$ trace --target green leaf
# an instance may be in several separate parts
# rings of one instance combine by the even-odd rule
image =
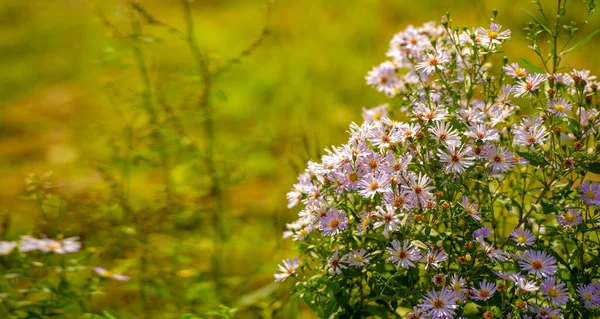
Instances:
[[[600,162],[591,162],[593,163],[589,163],[587,166],[588,171],[593,173],[596,174],[600,174]]]
[[[537,155],[522,151],[517,151],[517,154],[522,157],[529,161],[530,164],[536,166],[543,166],[547,163],[544,158],[538,155]]]
[[[117,319],[116,317],[112,315],[108,312],[107,311],[103,311],[103,314],[106,319]]]
[[[537,19],[537,17],[528,11],[523,9],[523,11],[524,11],[531,16],[534,21],[541,27],[550,35],[552,36],[553,34],[553,32],[546,26]]]
[[[579,128],[580,126],[578,121],[572,118],[568,118],[568,127],[572,133],[573,133],[576,138],[579,138]]]
[[[535,65],[535,64],[528,60],[523,58],[521,58],[520,61],[525,67],[527,69],[531,72],[534,73],[547,73],[540,68]]]
[[[561,56],[572,51],[577,49],[585,44],[591,40],[594,36],[600,32],[600,29],[597,30],[593,32],[585,38],[570,48],[560,53]]]

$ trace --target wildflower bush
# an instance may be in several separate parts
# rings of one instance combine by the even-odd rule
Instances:
[[[588,71],[561,69],[561,57],[583,46],[595,33],[574,44],[570,44],[581,24],[573,22],[565,26],[566,1],[558,1],[557,16],[550,15],[537,0],[539,12],[526,29],[531,48],[541,59],[541,67],[525,59],[513,62],[499,56],[512,31],[501,28],[494,13],[490,24],[479,28],[456,28],[447,14],[440,24],[428,23],[418,27],[409,26],[392,38],[386,60],[367,74],[366,83],[391,98],[387,104],[363,110],[364,123],[350,125],[348,143],[329,148],[319,162],[311,162],[287,196],[290,208],[301,204],[298,220],[289,224],[284,236],[296,241],[301,257],[284,261],[274,279],[279,282],[295,277],[294,292],[323,318],[401,315],[406,318],[589,318],[600,315],[600,217],[597,208],[600,203],[600,184],[592,181],[600,171],[598,97],[596,77]]]

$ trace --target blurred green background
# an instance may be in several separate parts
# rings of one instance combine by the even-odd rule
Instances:
[[[295,256],[292,241],[280,239],[286,223],[295,219],[296,210],[288,210],[285,195],[309,159],[317,160],[324,147],[345,142],[350,121],[361,121],[361,108],[382,104],[387,98],[365,85],[364,76],[375,65],[383,61],[392,35],[409,25],[436,20],[450,11],[455,25],[486,26],[494,8],[500,10],[498,21],[514,33],[504,49],[511,60],[524,57],[537,62],[528,48],[523,29],[530,17],[523,10],[536,11],[529,1],[338,0],[275,0],[268,25],[270,33],[253,52],[215,79],[209,101],[214,119],[216,161],[223,187],[223,210],[215,217],[215,200],[206,189],[210,183],[189,143],[206,146],[203,115],[196,105],[202,85],[185,40],[164,26],[143,24],[140,38],[166,143],[162,146],[169,159],[168,176],[174,186],[172,202],[163,202],[165,174],[154,162],[159,151],[147,138],[157,128],[150,126],[139,103],[142,84],[130,43],[130,8],[125,0],[68,0],[38,1],[4,0],[0,2],[0,213],[10,218],[10,227],[2,233],[5,238],[14,238],[27,233],[52,233],[33,203],[22,200],[26,173],[53,170],[57,192],[69,203],[67,213],[52,221],[61,224],[63,234],[80,236],[88,250],[97,251],[97,264],[121,270],[135,278],[127,283],[110,283],[90,302],[92,311],[108,310],[120,318],[176,318],[187,311],[199,315],[218,308],[222,304],[237,309],[240,318],[267,317],[313,317],[312,313],[290,295],[292,280],[274,285],[272,275],[283,258]],[[265,24],[266,2],[257,0],[199,0],[192,3],[198,41],[214,64],[236,56],[257,38]],[[178,29],[184,29],[183,12],[178,0],[148,0],[140,3],[148,12]],[[600,36],[566,58],[563,65],[600,71]],[[108,170],[145,222],[121,218],[122,211],[114,206],[115,191],[98,167]],[[579,39],[600,27],[599,15],[590,17]],[[572,0],[574,15],[583,20],[587,4],[579,0]],[[140,269],[140,258],[147,258],[147,268]],[[547,8],[554,7],[554,1],[542,1]],[[216,217],[223,235],[215,230]],[[178,127],[187,133],[178,135]]]

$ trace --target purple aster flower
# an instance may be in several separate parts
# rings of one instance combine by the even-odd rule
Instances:
[[[484,281],[479,283],[479,289],[475,288],[477,287],[472,287],[470,291],[470,295],[471,299],[473,299],[483,301],[490,299],[496,291],[496,285],[493,283]]]
[[[382,206],[377,206],[378,211],[377,216],[381,219],[373,224],[373,230],[383,226],[383,234],[385,238],[389,238],[389,234],[397,228],[400,223],[400,221],[397,214],[395,214],[395,207],[391,205],[385,205],[385,210]]]
[[[495,45],[500,44],[502,40],[510,39],[511,31],[509,30],[500,31],[501,25],[492,22],[489,29],[485,29],[481,27],[476,30],[478,38],[480,39],[482,46],[494,48]]]
[[[346,228],[347,222],[346,214],[334,208],[330,209],[326,215],[322,218],[319,224],[320,229],[323,235],[327,236],[328,235],[335,235]]]
[[[422,207],[426,206],[427,201],[433,199],[433,195],[429,192],[435,188],[429,185],[431,180],[425,175],[424,176],[420,172],[418,176],[414,175],[409,175],[408,185],[402,185],[402,189],[403,188],[408,201],[412,202],[417,203]]]
[[[445,163],[446,165],[445,169],[447,172],[451,172],[459,174],[463,173],[466,169],[474,164],[474,157],[470,154],[472,154],[471,149],[469,146],[460,147],[456,146],[448,146],[446,150],[439,152],[440,162]]]
[[[513,78],[520,78],[525,77],[528,73],[526,69],[525,68],[521,68],[517,63],[512,63],[506,65],[502,68],[506,74],[512,77]]]
[[[514,88],[514,96],[518,97],[522,96],[528,93],[530,94],[537,91],[542,83],[548,78],[545,74],[529,74],[525,80],[518,83]]]
[[[369,254],[366,253],[365,249],[362,249],[358,250],[354,250],[348,254],[344,255],[343,260],[346,263],[351,266],[360,267],[361,267],[370,262],[370,259]]]
[[[477,205],[474,203],[470,203],[468,197],[464,195],[461,197],[462,201],[462,205],[466,212],[475,220],[479,222],[481,221],[481,217],[479,215],[479,211]]]
[[[427,292],[427,293],[423,300],[423,303],[419,305],[419,309],[420,308],[427,312],[427,315],[433,318],[452,318],[455,314],[454,310],[459,306],[455,303],[458,301],[458,294],[454,291],[443,288],[438,292],[434,290]]]
[[[467,131],[464,134],[467,136],[479,141],[487,142],[488,141],[495,141],[499,139],[499,135],[497,130],[492,128],[488,128],[485,124],[474,124],[469,126]]]
[[[376,87],[377,91],[382,92],[393,95],[394,90],[400,86],[400,82],[396,73],[396,66],[391,62],[387,61],[375,67],[370,71],[366,77],[367,84]]]
[[[390,185],[390,179],[388,175],[384,173],[379,173],[375,174],[369,174],[362,178],[358,184],[359,194],[364,197],[369,198],[373,198],[376,194],[380,194],[387,193],[392,191]]]
[[[550,100],[548,104],[549,108],[549,112],[552,113],[558,117],[563,117],[567,115],[566,113],[570,112],[572,107],[571,103],[568,101],[562,98],[556,98],[558,99],[554,99]]]
[[[503,146],[498,146],[493,144],[489,144],[484,146],[483,153],[484,158],[488,160],[493,173],[500,172],[505,172],[511,169],[515,164],[513,159],[514,155],[510,152],[509,152],[507,148]]]
[[[582,192],[582,198],[586,203],[588,205],[600,205],[600,183],[593,183],[589,181],[586,182],[588,183],[583,183],[579,185],[579,188]]]
[[[335,274],[339,275],[342,273],[342,269],[347,269],[347,266],[342,263],[341,264],[341,259],[339,256],[339,252],[337,251],[336,250],[328,261],[328,269],[331,274]]]
[[[447,122],[437,121],[434,126],[430,128],[431,135],[439,140],[439,142],[446,145],[450,147],[453,146],[458,146],[462,143],[459,135],[457,131],[453,129],[451,125],[446,123]]]
[[[381,118],[387,117],[388,111],[387,113],[388,105],[387,103],[369,109],[363,108],[363,113],[362,111],[363,118],[365,123],[368,123],[379,122]]]
[[[537,291],[539,288],[537,285],[535,281],[529,281],[524,277],[517,274],[513,274],[510,279],[514,282],[516,287],[520,290],[524,291],[529,292]]]
[[[440,249],[436,249],[436,250],[429,249],[427,253],[423,258],[423,261],[427,263],[425,267],[426,269],[430,266],[437,268],[439,268],[441,262],[442,262],[447,259],[447,255],[444,250]]]
[[[524,247],[533,245],[535,242],[535,236],[529,230],[525,229],[514,229],[510,234],[512,238],[516,243],[517,246],[521,246]]]
[[[490,258],[490,260],[496,263],[507,261],[510,256],[509,254],[500,249],[496,249],[493,244],[487,244],[484,242],[480,241],[481,243],[481,247],[486,255]]]
[[[443,65],[450,62],[450,59],[447,54],[443,51],[436,54],[430,53],[424,56],[422,61],[415,66],[415,70],[419,72],[422,75],[429,75],[436,72],[436,70],[444,70],[447,68]]]
[[[566,213],[561,215],[556,215],[557,220],[562,226],[566,228],[569,227],[574,227],[580,224],[583,220],[580,212],[578,209],[568,209]]]
[[[276,274],[274,275],[276,283],[277,282],[284,281],[287,277],[291,276],[299,266],[299,261],[297,257],[293,260],[289,259],[283,260],[283,264],[278,266],[278,267],[281,272],[282,273]]]
[[[416,306],[414,306],[413,309],[413,311],[408,313],[406,319],[427,319],[423,310]]]
[[[558,318],[562,318],[562,313],[561,315],[560,309],[557,309],[545,306],[540,306],[533,304],[531,305],[530,306],[530,311],[535,313],[536,315],[535,319],[547,319]]]
[[[521,266],[522,270],[541,278],[554,275],[557,271],[556,262],[554,258],[550,256],[544,251],[539,251],[529,250],[519,255],[519,265]]]
[[[585,307],[591,308],[596,306],[600,306],[600,295],[596,289],[590,284],[586,284],[588,285],[582,285],[577,288],[577,292],[581,298],[584,303]]]
[[[464,278],[460,277],[456,274],[454,274],[451,278],[449,290],[450,289],[454,291],[459,295],[459,299],[462,299],[467,292],[468,292],[466,280]]]
[[[399,241],[395,240],[392,241],[392,247],[387,247],[386,250],[391,256],[386,259],[386,260],[396,264],[396,266],[409,269],[412,267],[415,267],[415,263],[422,258],[421,253],[418,248],[413,246],[408,239],[405,239],[402,246]]]
[[[492,234],[487,226],[485,226],[481,228],[476,230],[472,233],[473,238],[479,241],[483,241],[483,239],[488,237]]]
[[[72,237],[61,240],[41,239],[39,249],[44,252],[51,252],[59,254],[72,253],[77,252],[81,248],[81,244],[78,237]]]
[[[560,307],[569,299],[569,295],[564,283],[558,280],[553,277],[549,277],[544,279],[541,284],[541,288],[545,298],[550,300],[556,305]]]

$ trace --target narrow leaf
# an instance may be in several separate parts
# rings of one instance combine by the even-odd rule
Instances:
[[[540,73],[542,74],[547,73],[542,70],[542,69],[538,67],[532,62],[526,59],[522,58],[521,57],[520,61],[525,67],[527,69],[531,72],[534,73]]]
[[[553,32],[546,26],[537,19],[533,14],[526,10],[522,10],[524,11],[530,15],[534,21],[544,29],[548,34],[552,36],[553,34]]]
[[[598,29],[590,34],[572,47],[560,53],[560,55],[563,55],[577,49],[585,44],[591,40],[594,36],[600,32],[600,29]]]

